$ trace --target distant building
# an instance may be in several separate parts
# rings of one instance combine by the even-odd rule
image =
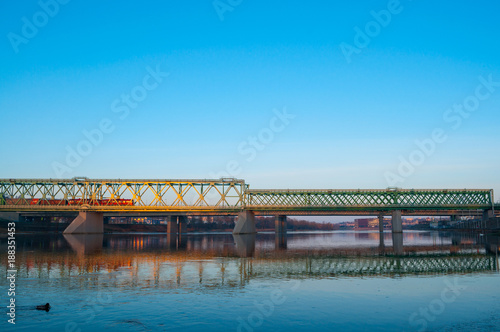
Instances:
[[[361,219],[355,219],[354,223],[354,227],[357,229],[364,228],[368,228],[369,226],[369,222],[373,219],[369,218],[363,218]]]

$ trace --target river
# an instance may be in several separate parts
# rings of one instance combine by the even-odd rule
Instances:
[[[286,238],[275,238],[274,233],[260,233],[255,236],[235,236],[226,233],[182,234],[180,238],[170,238],[163,234],[114,234],[79,236],[29,234],[16,236],[15,325],[8,323],[9,280],[3,277],[0,283],[4,313],[0,326],[2,331],[172,331],[473,331],[500,331],[500,281],[497,237],[432,231],[406,231],[399,238],[386,231],[382,239],[377,231],[289,232]],[[1,274],[7,276],[7,237],[0,238]],[[47,303],[51,305],[50,311],[35,310],[35,306]]]

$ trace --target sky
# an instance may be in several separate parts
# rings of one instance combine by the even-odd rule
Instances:
[[[3,139],[0,148],[0,178],[71,178],[75,176],[98,178],[195,179],[227,177],[243,178],[254,189],[280,188],[301,189],[468,188],[493,189],[500,200],[500,19],[500,4],[493,1],[460,2],[452,1],[250,1],[242,0],[190,1],[25,1],[1,1],[0,10],[0,123]]]

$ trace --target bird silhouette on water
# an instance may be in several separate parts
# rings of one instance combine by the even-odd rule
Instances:
[[[44,304],[46,305],[40,305],[36,306],[36,309],[39,310],[43,310],[48,312],[49,311],[51,307],[49,303]]]

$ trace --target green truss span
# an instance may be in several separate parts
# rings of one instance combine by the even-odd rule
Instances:
[[[177,211],[192,212],[201,211],[210,212],[225,211],[236,212],[244,209],[257,211],[341,211],[442,210],[485,210],[493,208],[493,189],[450,189],[420,190],[392,188],[380,190],[250,190],[244,180],[230,178],[194,180],[133,179],[98,179],[74,178],[71,179],[0,179],[0,211],[27,210],[79,210],[83,208],[105,211]]]
[[[492,208],[493,190],[472,190],[468,189],[458,190],[426,190],[388,189],[386,190],[247,190],[247,208],[260,208],[264,207],[272,209],[276,208],[311,209],[336,209],[343,210],[347,209],[376,210],[416,209],[420,210],[459,209],[487,209]]]

